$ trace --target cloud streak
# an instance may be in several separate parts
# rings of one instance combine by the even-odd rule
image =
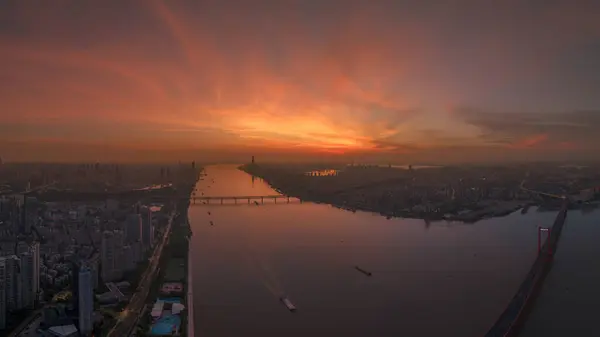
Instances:
[[[474,1],[461,1],[462,6],[433,5],[415,1],[346,1],[342,7],[338,1],[228,1],[140,1],[124,2],[108,0],[103,10],[86,3],[32,6],[19,1],[7,1],[0,17],[0,50],[0,77],[8,80],[0,84],[0,121],[20,126],[21,133],[4,131],[0,140],[30,140],[36,131],[40,140],[54,137],[84,143],[101,139],[108,144],[139,143],[149,147],[165,144],[180,149],[217,149],[252,146],[276,150],[286,148],[307,152],[314,151],[354,154],[433,156],[436,151],[454,151],[458,148],[504,148],[508,151],[536,150],[554,146],[558,149],[590,149],[583,136],[597,137],[591,130],[600,100],[572,90],[564,92],[563,76],[570,77],[570,88],[590,84],[561,64],[599,38],[600,27],[590,14],[598,5],[582,0],[577,6],[561,0],[545,6],[532,6],[509,1],[489,7]],[[587,112],[553,113],[551,106],[573,106],[573,102],[595,109]],[[534,107],[535,113],[490,113],[484,111],[517,111],[518,106]],[[461,106],[485,106],[482,112],[454,107]],[[524,98],[522,85],[537,88]],[[44,127],[53,124],[51,133]]]
[[[481,130],[480,140],[491,145],[503,145],[518,149],[527,149],[538,148],[553,149],[558,151],[569,150],[587,150],[589,154],[600,150],[600,110],[561,112],[507,112],[487,111],[464,108],[455,110],[455,115]]]

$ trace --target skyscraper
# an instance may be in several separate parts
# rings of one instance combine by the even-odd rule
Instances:
[[[32,255],[33,259],[33,275],[32,282],[33,280],[33,285],[32,289],[34,297],[34,301],[37,305],[39,299],[40,291],[40,243],[35,241],[29,245],[29,251]]]
[[[7,310],[17,310],[22,308],[22,291],[20,276],[20,269],[21,261],[16,255],[0,257],[0,260],[4,266],[4,278],[5,300],[7,304]]]
[[[91,334],[93,327],[93,322],[92,318],[93,310],[93,295],[92,274],[90,269],[84,266],[79,270],[78,277],[78,290],[79,296],[78,300],[79,326],[80,334],[87,336]]]
[[[154,239],[154,230],[152,222],[152,212],[149,207],[144,206],[140,208],[140,213],[142,221],[142,236],[141,240],[144,247],[145,248],[151,247],[153,243]]]
[[[101,252],[101,273],[103,281],[106,282],[116,280],[122,277],[122,248],[124,245],[124,235],[123,231],[116,230],[114,231],[105,231],[103,234]]]
[[[20,280],[22,292],[22,304],[23,308],[33,309],[36,298],[36,295],[34,291],[34,259],[33,254],[29,251],[20,254],[20,259],[21,263],[20,270]]]
[[[123,257],[121,263],[125,271],[130,271],[134,269],[135,269],[136,263],[132,246],[128,245],[124,245],[126,246],[123,246]]]
[[[80,268],[79,263],[74,260],[72,260],[71,262],[70,260],[71,272],[71,279],[70,283],[71,283],[72,298],[73,310],[78,313],[79,307],[79,296],[80,298],[79,289],[79,270]]]
[[[126,227],[126,234],[127,242],[135,242],[141,239],[142,229],[142,219],[140,214],[129,214],[127,218]]]
[[[6,283],[7,273],[6,262],[4,258],[0,258],[0,331],[6,328],[7,301],[6,290]]]
[[[94,290],[97,289],[98,285],[99,273],[99,268],[100,260],[99,262],[100,254],[96,253],[88,260],[88,267],[89,267],[91,271],[92,283],[92,287]]]
[[[114,237],[114,233],[111,231],[105,231],[103,234],[101,246],[101,271],[102,281],[107,282],[113,280],[113,273],[115,268],[114,263],[116,255],[116,250]]]

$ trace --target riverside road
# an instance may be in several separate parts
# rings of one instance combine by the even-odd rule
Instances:
[[[171,230],[174,214],[171,214],[166,230],[160,243],[155,249],[150,261],[150,263],[140,280],[139,286],[127,306],[122,312],[117,322],[113,328],[108,334],[107,337],[117,337],[128,336],[138,320],[138,316],[142,314],[142,310],[146,301],[151,285],[155,278],[158,268],[162,251],[168,240]]]

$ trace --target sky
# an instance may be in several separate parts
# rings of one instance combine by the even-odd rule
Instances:
[[[326,160],[390,162],[396,164],[421,163],[595,159],[600,150],[600,2],[591,0],[489,0],[406,1],[398,0],[178,0],[84,1],[3,0],[0,5],[0,156],[6,161],[165,161],[177,160],[247,161],[251,154],[264,161]]]

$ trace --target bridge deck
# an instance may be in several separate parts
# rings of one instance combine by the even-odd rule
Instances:
[[[561,233],[566,219],[568,207],[568,200],[565,200],[562,207],[557,216],[550,232],[550,236],[546,241],[541,250],[543,253],[539,254],[518,290],[505,310],[493,326],[484,337],[505,337],[516,336],[526,316],[534,301],[537,294],[541,288],[545,276],[552,266],[552,256],[554,256]]]
[[[257,195],[253,196],[193,196],[192,199],[201,200],[222,200],[220,199],[226,200],[247,199],[259,199],[263,198],[267,199],[284,198],[292,198],[285,195]]]

